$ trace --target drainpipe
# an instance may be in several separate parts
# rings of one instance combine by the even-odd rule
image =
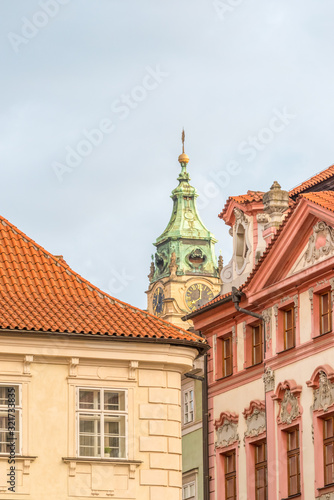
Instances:
[[[245,309],[239,307],[240,300],[243,293],[239,291],[236,287],[232,287],[232,300],[235,306],[236,310],[247,315],[257,318],[261,320],[263,325],[263,361],[264,373],[265,375],[266,365],[265,359],[266,357],[266,327],[264,317],[261,315]],[[267,406],[266,389],[264,384],[264,391],[265,413],[265,420],[266,436],[267,434]]]
[[[185,377],[190,378],[201,381],[202,383],[202,426],[203,443],[202,441],[203,449],[203,500],[209,500],[209,460],[208,437],[208,394],[207,371],[207,355],[206,353],[203,355],[204,359],[204,376],[200,376],[193,374],[190,372],[185,374]]]

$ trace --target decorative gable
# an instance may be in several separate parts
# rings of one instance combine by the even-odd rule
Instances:
[[[289,276],[297,273],[304,269],[305,269],[334,255],[334,229],[323,221],[318,221],[313,227],[313,231],[302,251],[288,275]]]

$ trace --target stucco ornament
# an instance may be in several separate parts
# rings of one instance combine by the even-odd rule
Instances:
[[[269,309],[264,310],[262,314],[266,327],[266,343],[267,349],[269,349],[272,336],[271,333],[271,324],[272,312],[272,308],[267,308]]]
[[[289,424],[300,415],[298,400],[296,396],[293,395],[291,391],[287,389],[284,394],[283,399],[281,403],[280,414],[280,421],[283,423]]]
[[[314,262],[322,257],[330,255],[334,253],[334,229],[322,221],[318,221],[313,228],[313,234],[310,236],[308,246],[305,253],[304,257],[305,263],[309,264],[313,264]]]
[[[247,430],[245,433],[245,437],[255,437],[263,433],[266,429],[265,406],[264,401],[260,401],[256,400],[251,402],[249,408],[245,409],[243,413],[246,420]]]
[[[224,283],[228,283],[232,282],[233,276],[233,260],[231,260],[222,270],[220,274],[221,279],[223,282]]]
[[[274,390],[275,386],[275,375],[273,370],[269,367],[267,367],[263,376],[262,376],[265,386],[265,391],[268,392]]]
[[[216,448],[219,447],[225,447],[237,441],[239,441],[239,437],[237,431],[237,423],[234,423],[225,419],[223,425],[217,429],[216,433],[217,437],[216,443],[215,444]]]
[[[233,212],[235,216],[236,221],[236,225],[241,222],[246,225],[248,224],[248,221],[243,211],[237,208],[234,208]]]
[[[226,412],[222,412],[219,419],[215,421],[214,425],[216,429],[216,438],[215,447],[225,447],[235,442],[239,442],[239,436],[237,431],[238,421],[238,415],[234,413]]]
[[[319,387],[314,390],[314,397],[313,410],[321,410],[326,411],[334,402],[334,384],[329,381],[325,372],[321,371],[319,374]]]
[[[333,492],[331,493],[327,493],[323,495],[322,495],[319,497],[317,497],[317,500],[334,500],[334,494]]]

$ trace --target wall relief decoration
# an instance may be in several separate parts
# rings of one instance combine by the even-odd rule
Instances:
[[[235,442],[239,442],[239,436],[237,431],[238,421],[239,418],[237,414],[228,412],[222,412],[219,419],[216,420],[214,424],[216,431],[216,437],[215,448],[226,447]]]
[[[307,382],[307,385],[313,389],[314,403],[313,401],[312,410],[320,410],[327,411],[334,403],[334,372],[329,365],[324,365],[317,368],[313,374],[310,381]]]
[[[300,395],[302,387],[296,384],[295,380],[287,380],[283,382],[285,383],[280,383],[277,388],[275,393],[272,397],[272,399],[278,401],[279,405],[279,410],[277,419],[278,423],[289,424],[294,420],[301,415],[302,411],[300,404]]]
[[[262,376],[265,386],[265,391],[268,392],[274,390],[275,384],[275,376],[273,370],[269,367],[267,367],[263,376]]]
[[[254,400],[250,403],[249,407],[244,410],[243,415],[246,420],[247,427],[247,431],[245,433],[245,437],[255,437],[263,433],[266,429],[265,406],[265,401]]]
[[[316,261],[322,257],[330,255],[334,253],[334,229],[322,221],[318,221],[313,228],[313,234],[310,236],[308,246],[304,255],[304,259],[306,264],[312,264]]]

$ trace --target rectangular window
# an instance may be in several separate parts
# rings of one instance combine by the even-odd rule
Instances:
[[[284,311],[284,350],[291,348],[295,346],[295,330],[294,311],[294,307],[291,307],[291,308]]]
[[[259,325],[253,326],[252,329],[252,364],[255,365],[261,363],[263,360],[263,344],[262,327],[260,323]]]
[[[334,416],[332,416],[323,420],[323,433],[324,441],[323,439],[324,447],[324,482],[325,486],[329,485],[334,483]]]
[[[299,436],[299,428],[287,431],[287,456],[288,478],[288,495],[291,496],[300,493],[300,459]]]
[[[233,371],[232,345],[232,337],[231,335],[227,337],[222,339],[222,377],[225,377],[231,375]]]
[[[15,454],[17,455],[21,453],[20,446],[21,448],[21,438],[20,434],[21,418],[22,407],[21,404],[21,395],[20,386],[16,385],[1,385],[0,388],[0,454],[10,454],[10,447],[11,443],[15,442]]]
[[[195,481],[193,481],[188,483],[187,483],[182,486],[182,500],[195,500],[196,496],[195,498],[196,492]]]
[[[78,421],[78,440],[79,456],[84,457],[97,457],[126,458],[127,453],[126,448],[127,403],[126,398],[127,393],[123,390],[105,389],[90,389],[80,388],[78,391],[78,403],[77,407]]]
[[[236,453],[234,449],[233,451],[224,455],[224,461],[225,483],[225,500],[237,500],[236,489]]]
[[[262,442],[255,445],[255,500],[267,500],[267,494],[268,496],[267,488],[267,455],[266,442]]]
[[[331,311],[332,307],[331,300],[331,293],[332,292],[328,291],[319,296],[320,304],[319,311],[320,309],[320,334],[324,334],[330,332],[332,329],[332,324]]]
[[[193,389],[188,390],[184,391],[184,424],[187,424],[194,421],[194,393]]]

